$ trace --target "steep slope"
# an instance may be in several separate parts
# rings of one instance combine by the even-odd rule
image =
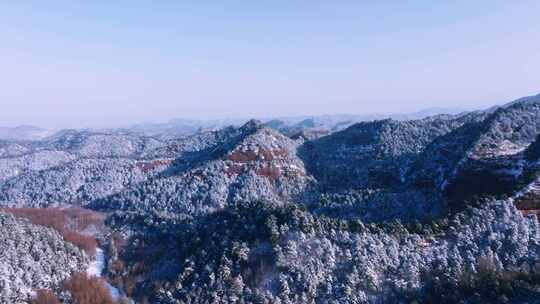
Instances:
[[[91,205],[95,208],[112,209],[181,212],[196,214],[222,208],[229,202],[243,200],[269,200],[274,201],[305,200],[304,193],[313,181],[306,174],[301,161],[295,154],[298,143],[271,129],[263,127],[255,121],[251,121],[239,129],[229,129],[230,135],[222,136],[223,141],[216,145],[211,145],[197,153],[180,154],[168,170],[158,176],[115,195],[99,200]]]
[[[483,113],[488,117],[465,125],[444,136],[437,139],[423,152],[409,172],[409,181],[417,186],[438,188],[444,190],[447,195],[454,200],[462,200],[473,195],[500,194],[511,194],[522,181],[524,168],[526,164],[524,151],[536,138],[540,132],[540,96],[515,102],[491,112]]]
[[[21,155],[0,158],[0,204],[4,206],[46,206],[58,204],[76,204],[85,205],[92,201],[121,191],[131,185],[137,184],[167,169],[165,174],[172,175],[179,171],[192,166],[191,162],[205,162],[221,152],[217,150],[224,143],[238,141],[240,136],[247,131],[243,128],[227,128],[219,131],[201,133],[190,137],[164,142],[157,142],[149,138],[123,134],[122,132],[109,134],[70,130],[61,132],[43,141],[28,144],[28,151]]]
[[[305,143],[300,149],[302,159],[306,162],[309,173],[313,174],[326,190],[332,191],[353,188],[363,188],[394,187],[398,186],[403,182],[402,177],[409,165],[422,150],[435,139],[461,126],[469,120],[468,116],[454,118],[452,117],[441,116],[415,121],[400,121],[388,120],[360,123],[352,126],[343,131]]]
[[[530,97],[497,109],[454,116],[443,115],[412,121],[387,120],[358,123],[344,130],[320,137],[304,133],[290,138],[253,120],[238,128],[228,127],[217,131],[203,132],[187,137],[164,141],[122,130],[104,132],[65,130],[41,141],[21,144],[4,143],[5,156],[0,158],[0,204],[7,206],[46,206],[58,204],[81,204],[109,210],[126,210],[184,212],[194,214],[222,208],[229,203],[242,200],[292,201],[305,204],[314,211],[341,217],[347,209],[350,215],[366,220],[436,216],[444,207],[443,193],[454,200],[462,201],[466,196],[491,194],[512,193],[515,187],[531,182],[524,174],[528,169],[524,151],[540,132],[539,97]],[[316,128],[327,123],[323,118],[298,121],[306,128]],[[347,202],[340,207],[338,202]]]
[[[168,158],[179,158],[177,159],[189,158],[190,156],[199,152],[210,152],[214,150],[224,142],[233,142],[239,138],[245,132],[249,132],[249,125],[244,125],[244,128],[236,128],[231,126],[215,131],[201,132],[190,136],[169,140],[163,143],[164,145],[144,152],[141,157],[145,159]]]
[[[513,196],[515,204],[524,214],[536,214],[540,221],[540,134],[536,141],[528,147],[524,154],[525,154],[525,160],[523,165],[522,182],[525,186],[523,187]]]
[[[0,212],[0,250],[3,254],[0,254],[0,303],[26,303],[30,296],[38,289],[57,289],[62,281],[75,272],[84,270],[88,263],[88,257],[72,244],[64,242],[61,236],[54,230],[40,226],[33,225],[24,220],[17,219],[11,215]]]
[[[43,206],[75,204],[110,212],[106,222],[114,232],[107,249],[108,271],[115,284],[139,300],[160,303],[393,303],[419,302],[450,303],[524,303],[540,297],[540,223],[535,215],[540,209],[540,95],[518,100],[499,108],[453,116],[444,115],[411,121],[387,120],[357,123],[343,130],[320,131],[332,120],[302,119],[291,124],[274,121],[268,126],[252,120],[240,127],[230,127],[179,138],[162,140],[121,130],[103,132],[85,131],[64,131],[39,142],[3,142],[0,147],[0,206]],[[15,223],[12,218],[0,232],[9,236],[1,245],[8,248],[9,265],[0,264],[0,287],[9,286],[12,276],[2,281],[1,274],[14,272],[25,278],[15,282],[30,289],[40,285],[12,266],[24,264],[35,248],[49,252],[37,227],[27,235],[16,227],[30,225]],[[38,245],[23,245],[25,252],[16,257],[10,250],[17,241],[29,239]],[[298,125],[299,134],[288,136],[272,128],[284,128]]]

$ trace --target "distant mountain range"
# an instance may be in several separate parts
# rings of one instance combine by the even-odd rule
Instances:
[[[44,138],[50,135],[55,132],[49,130],[37,127],[31,126],[4,127],[0,127],[0,140],[39,140]]]
[[[289,135],[305,131],[317,131],[332,132],[341,130],[355,123],[363,121],[369,121],[390,118],[398,120],[411,120],[424,118],[430,116],[442,114],[458,114],[466,111],[462,109],[436,108],[432,108],[417,112],[405,114],[372,114],[364,115],[344,114],[312,116],[300,116],[269,118],[259,118],[265,125]],[[171,138],[189,135],[202,131],[207,131],[216,130],[228,126],[241,126],[250,119],[197,120],[187,119],[175,119],[165,123],[153,123],[139,124],[129,128],[128,130],[142,133],[146,135],[159,136],[163,138]]]
[[[105,214],[108,233],[99,236],[109,258],[106,277],[125,294],[135,300],[162,303],[404,303],[418,300],[422,303],[473,303],[492,302],[525,303],[540,298],[540,221],[540,94],[481,111],[440,113],[436,110],[381,119],[375,116],[336,115],[241,121],[215,121],[177,120],[164,124],[139,125],[131,128],[108,130],[64,130],[38,140],[0,140],[0,208],[84,207]],[[15,276],[24,272],[17,269],[6,273]],[[0,215],[9,226],[15,220]],[[8,279],[0,267],[0,282]]]
[[[302,116],[275,118],[267,118],[259,119],[266,125],[288,134],[298,133],[304,131],[323,131],[328,132],[341,130],[357,122],[389,118],[400,120],[408,120],[419,119],[430,116],[442,114],[458,114],[466,111],[462,109],[436,108],[432,108],[421,111],[407,114],[382,115],[384,114],[360,115],[345,114],[341,115]],[[91,128],[86,130],[103,131],[119,131],[138,133],[145,135],[158,137],[164,139],[170,139],[185,136],[192,135],[198,132],[217,130],[229,126],[241,126],[250,119],[226,119],[210,120],[176,119],[163,123],[143,123],[123,128],[113,129]],[[10,140],[27,141],[40,140],[52,135],[58,131],[58,130],[22,125],[23,126],[5,127],[0,126],[0,140]]]

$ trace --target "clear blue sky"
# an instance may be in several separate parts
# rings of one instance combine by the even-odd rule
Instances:
[[[228,0],[214,1],[18,1],[0,0],[0,104],[0,125],[31,124],[52,127],[118,125],[144,121],[162,121],[177,117],[192,118],[264,117],[312,114],[393,112],[410,111],[432,107],[483,107],[540,92],[540,1],[293,1],[232,1]]]

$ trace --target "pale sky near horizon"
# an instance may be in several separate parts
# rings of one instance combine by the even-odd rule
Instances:
[[[483,108],[540,92],[540,1],[463,1],[284,1],[134,1],[23,1],[0,0],[0,106],[0,127],[27,124],[49,127],[117,126],[146,121],[158,122],[180,117],[200,119],[311,115],[346,113],[355,114],[409,112],[435,107]]]

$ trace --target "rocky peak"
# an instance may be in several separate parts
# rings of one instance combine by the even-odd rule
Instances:
[[[305,175],[302,162],[296,155],[296,149],[299,143],[285,136],[278,131],[267,127],[264,127],[259,129],[254,133],[244,138],[226,155],[227,167],[227,173],[234,173],[232,174],[244,173],[252,170],[258,175],[273,178],[281,176],[286,172],[292,173],[296,172]]]
[[[241,131],[246,134],[248,133],[252,133],[259,129],[263,127],[263,125],[261,121],[256,119],[251,119],[242,126],[240,128]]]

